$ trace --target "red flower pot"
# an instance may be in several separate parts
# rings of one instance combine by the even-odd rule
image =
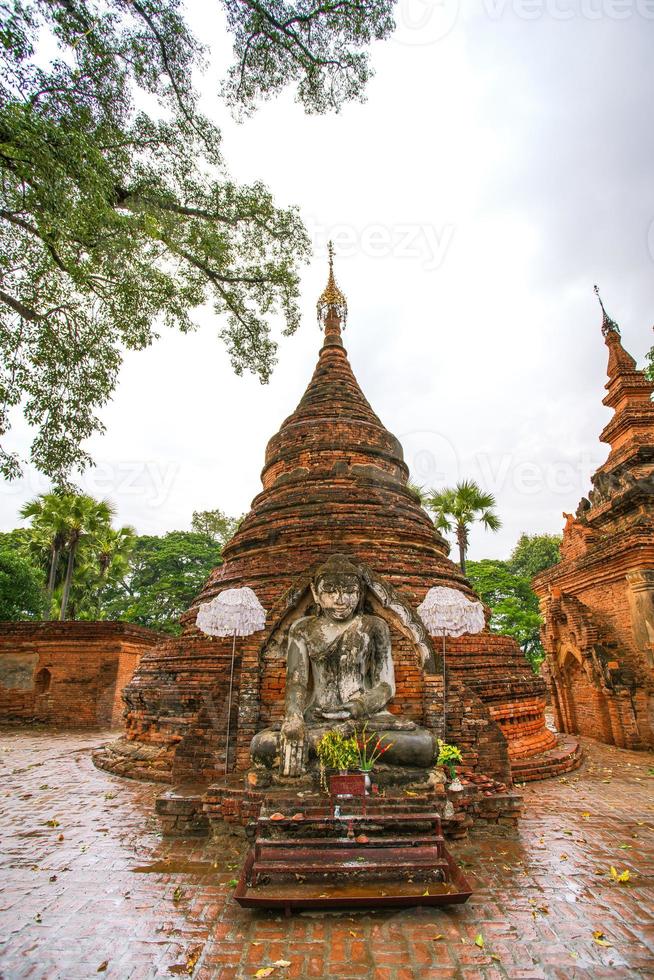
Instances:
[[[365,796],[365,773],[347,773],[330,775],[329,780],[330,795],[334,796]]]

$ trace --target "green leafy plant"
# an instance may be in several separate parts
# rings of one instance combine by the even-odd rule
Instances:
[[[344,735],[341,731],[332,730],[325,733],[316,746],[316,751],[322,767],[326,769],[335,769],[342,772],[359,767],[359,755],[355,738]]]
[[[437,760],[437,765],[442,765],[447,767],[450,773],[451,778],[454,778],[456,774],[455,765],[462,763],[462,755],[460,749],[455,745],[446,743],[442,740],[438,738],[438,744],[439,752]]]
[[[374,764],[392,747],[393,743],[388,743],[383,744],[377,733],[367,733],[367,723],[360,732],[356,732],[354,737],[357,750],[358,762],[358,767],[361,771],[368,772],[372,771]]]

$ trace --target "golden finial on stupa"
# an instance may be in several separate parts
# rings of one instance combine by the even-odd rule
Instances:
[[[329,313],[333,310],[344,328],[347,320],[347,302],[345,296],[339,288],[335,280],[333,269],[334,250],[332,240],[328,244],[329,266],[329,275],[327,284],[317,303],[317,311],[318,321],[321,326],[325,325]]]

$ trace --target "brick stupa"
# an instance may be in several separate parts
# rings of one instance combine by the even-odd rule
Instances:
[[[125,737],[97,754],[98,764],[117,773],[175,783],[216,780],[227,768],[231,774],[245,773],[250,766],[249,748],[253,734],[281,720],[284,708],[285,658],[279,636],[285,621],[305,591],[312,571],[331,554],[344,553],[365,564],[378,579],[387,601],[376,611],[387,619],[391,630],[397,690],[390,708],[441,734],[443,713],[443,685],[439,641],[432,646],[415,610],[431,586],[445,585],[477,598],[457,565],[448,559],[449,548],[408,484],[408,471],[399,442],[383,425],[357,384],[341,338],[347,304],[335,282],[330,262],[329,283],[318,305],[324,340],[314,374],[297,408],[268,443],[262,475],[263,488],[200,595],[182,619],[183,635],[167,640],[143,658],[124,695],[127,707]],[[514,640],[488,632],[447,641],[448,686],[447,739],[460,745],[470,770],[510,785],[512,763],[524,779],[532,758],[534,773],[545,774],[540,754],[555,747],[556,738],[545,726],[545,683],[534,675]],[[198,607],[227,588],[250,586],[267,611],[266,630],[237,640],[229,760],[225,760],[227,700],[232,650],[232,640],[205,636],[195,626]],[[421,665],[431,660],[431,672]]]
[[[545,623],[543,638],[556,718],[561,731],[587,735],[627,748],[654,748],[654,405],[652,398],[654,387],[622,345],[619,328],[603,308],[602,332],[609,352],[605,404],[614,413],[599,438],[611,448],[607,459],[592,477],[592,491],[581,502],[575,515],[567,513],[559,564],[537,576],[533,583],[540,600]]]

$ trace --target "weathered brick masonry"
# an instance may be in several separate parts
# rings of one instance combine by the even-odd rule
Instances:
[[[533,585],[540,599],[544,619],[543,638],[556,718],[560,730],[594,737],[628,748],[654,747],[654,405],[651,400],[653,387],[623,347],[617,326],[604,311],[603,332],[609,352],[607,394],[602,402],[615,412],[599,438],[611,447],[607,460],[592,477],[593,490],[581,502],[575,516],[567,513],[560,563],[535,578]]]
[[[122,726],[125,707],[122,698],[122,690],[131,678],[143,652],[161,640],[161,635],[146,629],[118,622],[0,622],[0,721],[34,720],[67,727]]]
[[[249,767],[249,746],[254,733],[281,719],[284,700],[285,668],[283,638],[286,623],[307,601],[308,572],[334,552],[350,554],[381,578],[395,598],[389,607],[374,610],[388,620],[392,635],[398,695],[390,707],[441,733],[443,677],[424,673],[416,633],[416,608],[432,585],[452,586],[473,597],[471,586],[448,556],[449,548],[408,485],[408,472],[399,442],[378,420],[356,381],[342,343],[339,317],[332,307],[325,318],[325,337],[314,374],[299,404],[268,443],[262,477],[263,488],[199,597],[183,618],[183,634],[147,652],[124,694],[128,709],[126,738],[106,748],[95,761],[115,772],[158,779],[163,782],[210,781],[222,776],[225,752],[226,706],[232,640],[205,637],[194,626],[199,605],[229,587],[250,586],[268,611],[266,631],[238,640],[229,770],[242,773]],[[533,756],[557,744],[544,722],[544,682],[534,675],[514,640],[487,633],[448,641],[448,738],[463,745],[468,766],[503,783],[510,783],[510,760]],[[440,663],[440,640],[433,652]]]

